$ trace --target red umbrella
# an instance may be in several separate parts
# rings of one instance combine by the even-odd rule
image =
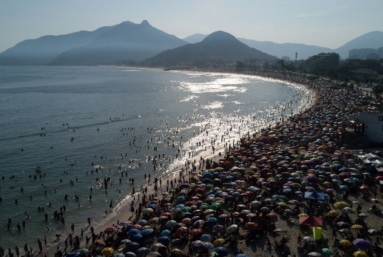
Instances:
[[[136,224],[132,226],[131,229],[140,229],[141,231],[142,227],[143,226]]]
[[[253,222],[249,222],[245,224],[245,227],[250,230],[254,229],[258,227],[258,225]]]
[[[194,229],[190,231],[190,234],[195,235],[203,233],[204,232],[200,229]]]
[[[118,228],[111,226],[113,227],[109,227],[105,229],[105,232],[117,231],[118,229]]]

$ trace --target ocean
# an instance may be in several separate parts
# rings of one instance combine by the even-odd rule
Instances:
[[[94,228],[102,224],[114,213],[104,214],[111,202],[115,212],[125,203],[133,187],[139,191],[140,185],[147,184],[144,176],[150,174],[152,179],[179,170],[189,157],[210,156],[212,152],[212,141],[215,140],[215,153],[224,152],[223,145],[235,143],[239,136],[269,124],[274,120],[298,112],[309,102],[308,90],[298,86],[252,76],[214,73],[166,71],[159,70],[113,67],[0,67],[0,196],[2,200],[0,204],[0,245],[5,248],[25,245],[37,245],[37,239],[46,236],[51,243],[55,234],[69,235],[72,223],[77,233],[91,217]],[[53,218],[53,213],[59,210],[64,204],[66,208],[64,226]],[[102,188],[106,177],[111,178],[107,192]],[[152,162],[155,155],[158,160],[155,168]],[[128,180],[132,178],[136,181],[134,186]],[[9,217],[12,221],[8,230],[7,225]],[[48,222],[43,216],[48,213]]]

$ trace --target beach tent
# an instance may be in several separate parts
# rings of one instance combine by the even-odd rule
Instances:
[[[315,217],[311,215],[308,217],[303,217],[305,216],[299,217],[299,225],[302,226],[309,226],[318,227],[322,227],[322,219],[318,217]]]
[[[305,192],[305,199],[316,200],[325,200],[324,195],[323,193],[319,193],[315,191],[311,192]]]
[[[313,237],[315,241],[317,241],[321,239],[322,233],[322,227],[313,227]]]

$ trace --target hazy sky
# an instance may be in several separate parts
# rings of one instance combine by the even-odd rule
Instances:
[[[66,34],[81,30],[94,30],[102,26],[113,25],[126,21],[139,23],[143,20],[148,20],[151,25],[168,33],[173,34],[181,38],[197,33],[207,34],[219,30],[225,31],[239,37],[263,41],[273,41],[279,43],[301,43],[333,48],[337,48],[352,39],[365,33],[378,30],[383,31],[383,0],[266,0],[262,1],[250,0],[112,0],[0,0],[0,52],[25,39],[32,39],[47,35],[55,35]]]

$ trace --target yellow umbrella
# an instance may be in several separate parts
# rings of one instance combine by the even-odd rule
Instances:
[[[151,219],[147,222],[150,224],[157,224],[158,222],[158,220],[156,219]]]
[[[177,249],[172,250],[171,253],[175,255],[182,255],[183,254],[183,250],[182,252],[181,250],[176,248]]]
[[[335,208],[340,210],[346,207],[350,207],[348,206],[350,205],[345,202],[338,202],[334,204],[334,206]]]
[[[221,239],[218,239],[214,241],[214,245],[219,246],[217,245],[221,245],[225,243],[225,239],[219,238]]]
[[[297,215],[300,217],[306,217],[310,216],[304,213]]]
[[[359,225],[354,225],[349,228],[353,229],[363,229],[363,226]]]
[[[329,217],[335,217],[339,215],[339,213],[337,211],[333,210],[327,213],[328,218]]]
[[[346,240],[341,240],[340,243],[344,246],[352,246],[352,243],[350,241]]]
[[[331,185],[331,182],[327,181],[322,184],[326,185]]]
[[[108,247],[109,248],[105,248],[100,252],[104,255],[110,256],[114,254],[114,250],[112,248]]]
[[[279,202],[281,203],[278,203],[278,205],[283,206],[289,206],[285,203],[283,202]]]
[[[370,257],[363,251],[358,251],[354,253],[353,256],[356,257]]]
[[[275,179],[271,177],[266,180],[268,181],[274,181]]]

